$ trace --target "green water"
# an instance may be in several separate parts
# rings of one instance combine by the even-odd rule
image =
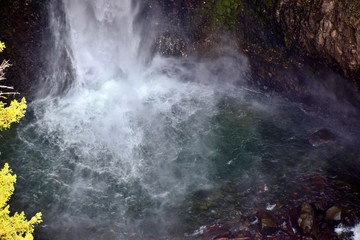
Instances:
[[[121,165],[113,164],[115,156],[105,149],[90,149],[92,157],[101,163],[95,163],[96,168],[86,164],[82,159],[90,156],[76,145],[85,143],[74,143],[64,148],[58,143],[63,141],[61,132],[43,132],[41,127],[42,121],[41,115],[35,116],[31,105],[27,116],[20,125],[2,133],[1,144],[2,162],[7,161],[18,176],[15,194],[10,203],[13,210],[24,210],[29,216],[40,210],[44,216],[44,223],[37,228],[36,236],[41,239],[147,239],[168,236],[181,239],[185,238],[203,225],[208,225],[218,222],[241,222],[260,209],[265,209],[268,204],[276,204],[278,211],[284,211],[305,201],[313,203],[326,198],[329,204],[343,204],[353,209],[359,209],[359,150],[353,145],[359,142],[355,131],[347,132],[346,125],[342,125],[343,119],[329,119],[316,112],[305,112],[303,106],[257,94],[243,92],[241,96],[229,96],[221,97],[215,106],[216,111],[201,123],[201,131],[197,132],[192,126],[197,126],[202,118],[195,116],[175,126],[169,121],[162,138],[155,144],[142,144],[137,147],[140,157],[151,159],[156,157],[158,144],[165,144],[167,148],[177,148],[175,159],[169,158],[163,165],[147,166],[161,170],[152,172],[145,166],[142,170],[151,172],[144,175],[147,182],[160,189],[185,188],[169,195],[157,196],[145,186],[141,180],[133,179],[122,179],[114,172],[123,170]],[[327,127],[337,136],[335,141],[318,147],[313,147],[307,140],[315,130]],[[321,177],[326,180],[325,188],[314,184],[312,179]],[[98,167],[103,163],[109,163],[110,169]],[[260,193],[265,185],[267,189],[265,194]],[[206,114],[200,111],[198,115]]]

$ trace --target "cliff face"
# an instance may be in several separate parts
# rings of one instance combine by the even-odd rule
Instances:
[[[47,1],[34,1],[26,0],[18,1],[2,0],[0,3],[0,40],[6,43],[6,48],[1,57],[1,59],[9,59],[12,66],[7,70],[6,75],[7,80],[4,84],[14,86],[17,91],[27,96],[34,84],[38,78],[38,74],[40,70],[44,65],[44,60],[41,55],[41,50],[43,46],[43,38],[46,33],[48,24]]]
[[[251,66],[256,76],[266,88],[273,89],[289,93],[302,91],[304,79],[300,74],[291,74],[304,64],[304,57],[314,59],[316,63],[324,63],[342,74],[352,82],[356,89],[360,90],[360,2],[351,0],[205,0],[201,1],[193,0],[160,0],[154,1],[144,0],[147,6],[163,14],[159,27],[161,33],[155,46],[158,50],[166,55],[183,56],[193,54],[204,56],[226,52],[240,51],[249,57]],[[54,47],[49,39],[53,37],[49,25],[49,1],[11,0],[1,0],[0,5],[0,39],[6,43],[7,48],[2,57],[9,59],[14,66],[7,71],[7,78],[18,91],[27,94],[39,78],[41,72],[46,73],[50,59],[45,56],[46,49]],[[60,4],[61,0],[56,0],[51,3],[55,2]]]
[[[345,76],[353,80],[356,87],[360,90],[360,1],[346,0],[317,0],[313,1],[301,0],[279,0],[274,6],[272,14],[276,16],[276,21],[283,33],[286,46],[290,49],[295,49],[301,53],[309,56],[324,59],[333,66],[338,68],[343,72]]]
[[[181,50],[173,51],[174,55],[183,55],[194,54],[200,56],[212,56],[223,53],[241,52],[248,57],[252,72],[251,84],[267,92],[277,92],[288,98],[301,101],[311,92],[312,98],[316,98],[313,80],[317,78],[322,84],[330,86],[339,99],[350,96],[352,102],[359,104],[360,100],[360,48],[359,43],[360,35],[360,2],[348,0],[244,0],[177,0],[171,1],[157,0],[160,11],[166,13],[163,17],[165,24],[160,24],[160,29],[168,29],[166,35],[167,41],[160,41],[159,51],[168,54],[171,47],[176,45],[179,40],[179,34],[173,32],[180,28],[185,39],[180,40],[187,43]],[[350,81],[357,94],[353,95],[347,88]],[[346,79],[339,80],[339,75]]]

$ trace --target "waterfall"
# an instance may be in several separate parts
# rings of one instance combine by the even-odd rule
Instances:
[[[209,159],[214,153],[207,140],[212,133],[209,122],[215,114],[219,88],[210,83],[220,76],[212,73],[214,63],[197,63],[192,60],[165,58],[157,55],[148,62],[141,49],[141,40],[152,36],[140,36],[133,23],[141,3],[129,0],[63,0],[64,17],[57,7],[52,7],[52,17],[60,16],[64,19],[53,19],[51,24],[55,42],[53,52],[49,52],[52,66],[49,80],[41,90],[42,97],[32,103],[34,121],[22,130],[21,138],[40,158],[41,165],[35,172],[43,177],[42,183],[33,189],[35,196],[40,191],[50,191],[45,219],[46,225],[42,231],[56,239],[126,239],[130,236],[165,234],[169,226],[176,226],[176,216],[171,212],[184,198],[186,193],[207,188],[212,184],[208,178]],[[72,81],[66,73],[61,61],[71,62]],[[224,66],[233,66],[233,60],[225,58],[218,60]],[[229,76],[229,82],[243,74],[240,68]],[[48,90],[46,97],[43,89],[55,89],[58,84],[63,91]],[[65,51],[68,57],[64,59],[59,51]]]
[[[43,126],[45,130],[57,131],[56,135],[61,135],[61,142],[56,143],[64,149],[74,149],[81,159],[76,162],[97,172],[107,172],[114,175],[119,181],[139,180],[152,194],[163,195],[169,192],[169,185],[163,189],[155,178],[169,178],[171,188],[176,191],[187,186],[186,182],[171,179],[172,163],[178,160],[181,148],[193,143],[196,133],[206,130],[204,124],[209,116],[200,113],[205,111],[212,115],[213,108],[214,90],[210,87],[204,89],[202,85],[181,81],[179,75],[186,74],[188,70],[179,66],[176,61],[165,60],[160,57],[145,67],[139,56],[140,38],[134,29],[133,24],[136,8],[131,1],[78,1],[64,1],[66,16],[69,26],[69,34],[75,78],[70,90],[58,101],[53,102],[44,114]],[[184,131],[179,129],[180,125],[192,122],[191,128]],[[181,74],[172,72],[174,68],[178,68]],[[199,146],[200,153],[207,150]],[[167,73],[163,73],[164,69],[170,69]],[[180,185],[176,189],[173,184]]]

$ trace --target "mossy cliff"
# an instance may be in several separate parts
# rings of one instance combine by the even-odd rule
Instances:
[[[265,32],[273,37],[273,42],[283,41],[285,46],[288,51],[295,51],[305,56],[318,59],[322,59],[339,71],[352,80],[358,89],[360,89],[360,1],[346,0],[316,0],[312,1],[304,0],[256,0],[252,1],[244,0],[229,0],[213,1],[210,0],[206,1],[202,1],[198,15],[210,20],[208,21],[209,25],[220,25],[240,31],[246,36],[253,39]],[[255,28],[255,30],[247,29],[245,28]]]
[[[183,56],[194,53],[203,56],[228,52],[242,52],[249,57],[255,73],[266,82],[285,91],[298,90],[302,88],[300,79],[285,80],[281,73],[303,64],[304,58],[314,60],[318,63],[323,63],[331,67],[351,81],[356,88],[360,91],[360,1],[346,0],[204,0],[174,0],[170,1],[162,0],[153,1],[145,0],[141,2],[158,9],[160,14],[164,15],[159,24],[160,33],[159,48],[169,55]],[[28,91],[39,77],[41,71],[46,72],[48,58],[38,56],[44,56],[47,48],[52,48],[50,41],[43,41],[51,36],[49,22],[49,2],[61,4],[62,0],[46,1],[11,1],[5,0],[0,2],[0,18],[1,22],[0,31],[0,37],[7,45],[6,58],[10,59],[14,66],[7,74],[8,79],[15,79],[13,85],[22,92]],[[280,80],[276,80],[272,71],[279,72]],[[264,69],[264,63],[268,64],[268,69]]]
[[[181,25],[185,27],[187,35],[194,41],[200,42],[198,49],[202,52],[206,52],[211,42],[217,42],[216,38],[225,34],[235,36],[238,42],[249,55],[253,55],[251,48],[255,48],[257,52],[271,48],[277,53],[281,52],[285,55],[293,54],[313,60],[328,65],[351,81],[356,88],[360,91],[360,1],[344,0],[316,0],[312,1],[304,0],[205,0],[201,1],[189,0],[172,1],[172,7],[168,5],[167,11],[173,12],[171,21],[179,21],[171,26]],[[176,18],[176,12],[181,14],[182,18]],[[160,5],[166,1],[158,0]]]
[[[289,51],[295,51],[305,56],[324,61],[334,69],[341,73],[347,78],[351,80],[356,88],[360,91],[360,1],[346,0],[316,0],[312,1],[304,0],[263,0],[257,2],[258,12],[267,21],[271,22],[270,26],[274,27],[279,31],[279,35],[283,40],[286,47]]]

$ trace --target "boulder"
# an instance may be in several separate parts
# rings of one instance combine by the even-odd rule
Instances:
[[[309,138],[309,142],[312,146],[316,147],[324,145],[335,141],[335,135],[329,130],[325,128],[321,128],[323,129],[320,129],[311,134]]]
[[[298,220],[298,225],[300,228],[303,234],[308,235],[312,232],[314,225],[314,220],[315,222],[314,215],[315,215],[314,212],[313,208],[310,204],[306,203],[301,204],[300,213]]]
[[[260,211],[256,214],[259,220],[261,234],[266,236],[271,235],[278,231],[279,230],[278,226],[278,222],[275,216],[269,211]]]
[[[336,206],[333,206],[329,208],[326,212],[326,220],[331,221],[341,221],[341,212],[342,212],[340,207]]]

